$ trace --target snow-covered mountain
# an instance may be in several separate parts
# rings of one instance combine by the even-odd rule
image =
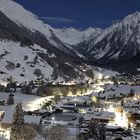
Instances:
[[[58,38],[55,34],[54,30],[50,25],[45,24],[41,21],[33,14],[22,7],[22,6],[11,0],[0,0],[0,78],[7,78],[12,75],[17,81],[25,81],[34,80],[38,78],[43,78],[44,80],[51,79],[57,79],[59,80],[64,78],[67,79],[74,79],[87,78],[85,73],[75,62],[81,61],[81,58],[85,59],[83,55],[81,54],[71,46]]]
[[[86,40],[91,36],[93,37],[99,35],[103,30],[99,28],[94,28],[90,27],[87,29],[82,31],[74,29],[75,28],[71,28],[57,29],[53,29],[54,32],[57,37],[64,42],[70,45],[74,45],[73,46],[77,45],[82,42]]]
[[[96,37],[91,38],[91,37],[86,40],[79,45],[79,48],[85,51],[87,56],[90,61],[95,61],[101,64],[111,64],[115,62],[119,63],[119,62],[127,64],[129,62],[135,59],[136,56],[138,60],[138,58],[140,53],[140,13],[138,12],[136,12],[126,17],[121,21],[113,25],[106,29],[100,34]]]
[[[62,39],[61,41],[58,37],[57,38],[54,32],[55,29],[50,26],[50,25],[42,23],[44,22],[40,20],[39,21],[38,17],[25,9],[24,8],[24,7],[15,2],[11,0],[0,0],[0,11],[7,17],[12,21],[18,25],[18,26],[23,28],[24,27],[31,31],[33,33],[37,33],[37,32],[43,35],[48,40],[49,44],[50,44],[55,47],[64,52],[75,57],[77,54],[79,58],[80,57],[83,55],[80,55],[75,49],[74,51],[72,47],[67,44],[64,43]]]
[[[10,0],[0,0],[0,79],[6,77],[13,76],[19,81],[33,80],[38,78],[49,79],[88,79],[89,73],[88,69],[82,67],[81,63],[85,63],[87,62],[94,65],[101,65],[99,66],[110,64],[107,66],[112,67],[112,63],[116,66],[115,64],[126,64],[121,66],[129,67],[131,64],[136,69],[140,67],[140,13],[137,12],[126,17],[121,21],[113,25],[106,29],[94,28],[91,27],[83,31],[79,31],[73,28],[56,29],[47,24],[43,22],[35,15],[25,9],[20,5],[14,1]]]

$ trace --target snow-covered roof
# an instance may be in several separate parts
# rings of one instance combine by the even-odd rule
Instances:
[[[84,120],[91,120],[92,118],[95,119],[108,120],[113,117],[115,117],[115,114],[114,113],[106,112],[100,112],[100,115],[90,114],[85,114],[84,116]]]
[[[12,122],[13,114],[15,111],[15,105],[20,102],[22,102],[23,109],[26,111],[34,111],[38,109],[39,109],[41,103],[47,99],[48,100],[49,100],[53,97],[41,97],[30,95],[23,94],[16,92],[18,93],[14,93],[14,96],[15,104],[10,106],[1,106],[1,111],[2,109],[5,113],[3,120],[2,118],[2,123],[10,123]],[[1,99],[6,100],[8,99],[9,94],[7,94],[2,92],[0,93]],[[40,110],[43,111],[45,110]]]
[[[41,116],[37,116],[25,115],[24,118],[24,122],[29,124],[33,124],[31,123],[36,124],[40,124],[40,122],[42,118]]]
[[[42,113],[46,113],[48,111],[45,109],[40,109],[37,111],[36,112]]]
[[[31,116],[27,115],[24,115],[24,122],[30,124],[34,123],[35,124],[40,124],[40,122],[42,117],[40,116],[33,116],[29,115]],[[4,117],[1,122],[2,123],[11,124],[13,119],[13,110],[8,109]]]
[[[5,112],[4,118],[1,120],[1,123],[4,123],[11,124],[13,119],[13,114],[15,110],[14,106],[3,106],[3,109]]]

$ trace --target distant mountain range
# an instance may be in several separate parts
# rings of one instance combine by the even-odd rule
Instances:
[[[140,67],[140,12],[136,12],[130,15],[129,15],[119,22],[102,31],[99,35],[94,38],[89,38],[78,45],[79,50],[82,50],[79,52],[83,52],[88,60],[92,62],[95,62],[103,66],[114,67],[115,69],[119,69],[121,71],[127,71],[127,70],[132,72],[136,71],[138,67]]]
[[[110,68],[121,71],[136,71],[140,66],[140,13],[138,12],[135,13],[126,17],[121,21],[117,23],[106,29],[94,28],[90,27],[84,31],[79,31],[73,28],[56,29],[44,23],[35,15],[23,8],[22,6],[11,0],[0,0],[0,67],[0,78],[6,78],[4,77],[14,76],[16,80],[21,81],[34,80],[38,78],[42,78],[45,80],[59,80],[63,79],[68,80],[73,79],[82,80],[89,79],[92,74],[89,75],[89,70],[92,71],[91,67],[85,65],[82,63],[89,64]],[[84,69],[82,66],[84,65]]]

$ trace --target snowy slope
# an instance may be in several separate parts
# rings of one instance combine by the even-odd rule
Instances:
[[[133,33],[134,33],[135,29],[139,27],[140,25],[140,13],[138,12],[136,12],[132,14],[127,16],[121,21],[113,25],[105,30],[104,31],[95,41],[94,44],[97,44],[99,42],[108,35],[109,35],[110,39],[112,37],[115,32],[119,32],[120,30],[120,33],[122,33],[124,35],[122,39],[124,39],[124,43],[127,44],[127,40],[128,42],[130,38]],[[121,38],[123,36],[120,34]],[[117,40],[117,37],[114,39]],[[111,34],[111,35],[108,34],[112,33]]]
[[[92,36],[96,36],[96,35],[101,33],[102,29],[98,28],[94,28],[90,27],[89,28],[83,31],[80,31],[73,28],[56,29],[53,29],[54,32],[57,37],[64,42],[70,45],[74,45],[74,46],[84,41],[90,37],[92,34]]]
[[[138,52],[140,49],[140,13],[137,12],[133,14],[126,17],[120,22],[112,26],[108,29],[105,31],[103,35],[98,37],[95,42],[96,44],[104,38],[106,37],[104,36],[108,36],[108,39],[114,39],[112,40],[116,41],[116,45],[113,46],[116,46],[112,49],[118,50],[113,52],[115,53],[113,54],[110,53],[113,51],[109,52],[112,48],[113,47],[110,40],[109,45],[110,48],[109,51],[105,51],[107,55],[108,52],[108,56],[112,57],[113,58],[119,59],[120,56],[125,56],[125,53],[127,56],[130,52],[129,58],[131,56],[135,56]],[[134,44],[133,43],[130,47],[131,42],[133,42],[133,41],[137,43],[136,45]],[[120,42],[123,42],[119,45],[117,42],[120,40]],[[116,36],[113,38],[114,34]],[[127,48],[124,48],[125,47]],[[118,48],[120,49],[117,49]]]
[[[52,74],[55,75],[59,80],[64,77],[79,78],[87,75],[82,71],[77,63],[79,64],[84,61],[86,62],[89,61],[93,63],[102,64],[106,64],[114,62],[119,61],[119,62],[129,60],[137,55],[140,51],[140,13],[137,12],[126,17],[121,21],[104,30],[98,28],[94,28],[90,27],[84,31],[80,31],[73,28],[56,29],[44,23],[36,16],[14,1],[10,0],[0,0],[0,37],[3,41],[0,41],[1,46],[0,50],[1,50],[0,54],[2,55],[1,62],[1,71],[7,73],[7,76],[14,75],[17,79],[22,77],[23,81],[30,79],[35,78],[33,72],[37,68],[41,67],[42,75],[46,78],[51,78]],[[22,53],[18,52],[17,54],[12,50],[18,50],[22,51],[30,56],[28,62],[24,61],[23,59],[19,59],[20,63],[25,70],[24,71],[19,68],[14,69],[10,70],[5,67],[8,65],[10,60],[12,61],[12,65],[18,63],[18,57],[20,56],[24,57]],[[35,65],[31,63],[36,56],[41,60]],[[36,46],[41,53],[38,53],[33,50]],[[51,59],[51,53],[55,57]],[[136,60],[140,59],[139,55]],[[26,76],[18,76],[22,74]],[[5,46],[6,50],[3,50]],[[11,48],[8,46],[13,46]],[[41,61],[42,58],[44,62]],[[3,75],[1,75],[3,79]],[[39,62],[41,65],[40,67]]]
[[[82,54],[73,48],[73,47],[57,37],[55,34],[54,29],[50,26],[44,23],[40,20],[33,14],[25,9],[20,5],[14,1],[10,0],[0,0],[0,79],[7,78],[11,76],[16,80],[20,82],[25,81],[34,80],[38,78],[58,80],[70,79],[74,79],[87,78],[86,75],[80,68],[77,64],[76,61],[78,62],[86,58]],[[41,76],[37,77],[34,73],[36,69],[40,69],[41,73]],[[34,60],[38,61],[34,65]],[[25,56],[29,58],[25,60]]]
[[[19,82],[20,83],[33,80],[41,79],[48,82],[48,80],[50,81],[54,81],[58,82],[60,81],[64,81],[64,79],[70,79],[68,80],[74,79],[75,81],[80,80],[86,80],[90,79],[90,77],[86,75],[86,71],[84,71],[77,65],[66,60],[65,63],[61,59],[57,58],[55,54],[49,54],[46,49],[42,48],[39,46],[35,44],[32,46],[25,46],[23,47],[18,43],[12,41],[2,40],[0,42],[0,80],[5,81],[12,76],[14,80]]]
[[[39,21],[38,17],[27,10],[22,6],[15,2],[11,0],[0,0],[0,11],[3,13],[11,20],[15,23],[22,27],[25,27],[31,31],[35,33],[37,31],[44,35],[46,37],[50,44],[58,48],[62,51],[66,50],[65,54],[66,53],[70,54],[71,50],[73,50],[70,45],[76,45],[92,34],[96,33],[100,33],[100,30],[102,29],[98,29],[90,28],[84,31],[79,31],[73,28],[63,29],[57,29],[53,28],[49,25],[44,23],[40,20]],[[75,50],[72,54],[76,55],[81,56],[81,54]],[[83,56],[82,57],[83,59]]]
[[[58,40],[60,39],[55,36],[55,32],[52,31],[57,29],[52,28],[51,26],[44,23],[42,22],[44,21],[39,20],[37,16],[28,11],[23,7],[17,3],[11,0],[0,0],[0,11],[3,13],[11,20],[15,23],[19,25],[22,29],[22,27],[26,27],[29,30],[34,33],[37,31],[42,34],[46,37],[49,43],[55,47],[56,47],[62,51],[65,49],[65,53],[71,54],[76,56],[78,52],[71,53],[72,48],[63,42],[63,40]],[[79,54],[78,56],[80,56]]]
[[[6,73],[4,74],[0,74],[0,79],[5,79],[10,77],[11,76],[17,81],[19,82],[23,82],[28,81],[35,80],[40,77],[38,77],[34,74],[34,70],[36,69],[40,69],[42,73],[43,76],[44,74],[44,78],[50,78],[53,72],[53,68],[42,59],[39,57],[37,53],[40,52],[46,52],[46,50],[41,48],[37,45],[35,45],[29,48],[30,47],[21,47],[19,43],[12,42],[0,41],[0,62],[0,71]],[[38,58],[36,63],[34,63],[34,60],[37,55]],[[18,64],[20,64],[21,65],[17,67]],[[25,55],[26,57],[28,59],[25,59]],[[10,65],[11,62],[11,67]],[[34,52],[33,50],[34,48]]]
[[[131,59],[140,53],[140,13],[138,12],[136,12],[132,14],[127,16],[121,21],[117,23],[102,31],[101,34],[96,37],[97,38],[91,37],[87,39],[88,40],[82,43],[81,46],[83,45],[85,46],[84,50],[87,51],[90,60],[93,59],[100,63],[111,63],[115,61],[126,61]],[[84,47],[79,47],[82,48]]]
[[[29,29],[33,32],[35,32],[37,30],[39,31],[48,37],[48,38],[51,37],[51,31],[50,33],[51,28],[52,27],[48,25],[43,23],[41,20],[38,20],[37,16],[36,16],[30,12],[24,9],[24,7],[23,7],[17,3],[11,0],[0,0],[0,11],[1,11],[9,18],[14,22],[21,26],[23,26]]]

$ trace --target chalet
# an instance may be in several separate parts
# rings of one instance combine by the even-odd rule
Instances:
[[[12,107],[7,107],[9,106],[5,107],[5,109],[3,110],[5,110],[3,118],[1,120],[1,127],[2,129],[6,129],[12,126],[12,122],[13,118],[14,107],[10,106]],[[42,118],[41,116],[34,116],[24,115],[24,119],[25,123],[32,124],[33,123],[39,125],[41,124]]]

